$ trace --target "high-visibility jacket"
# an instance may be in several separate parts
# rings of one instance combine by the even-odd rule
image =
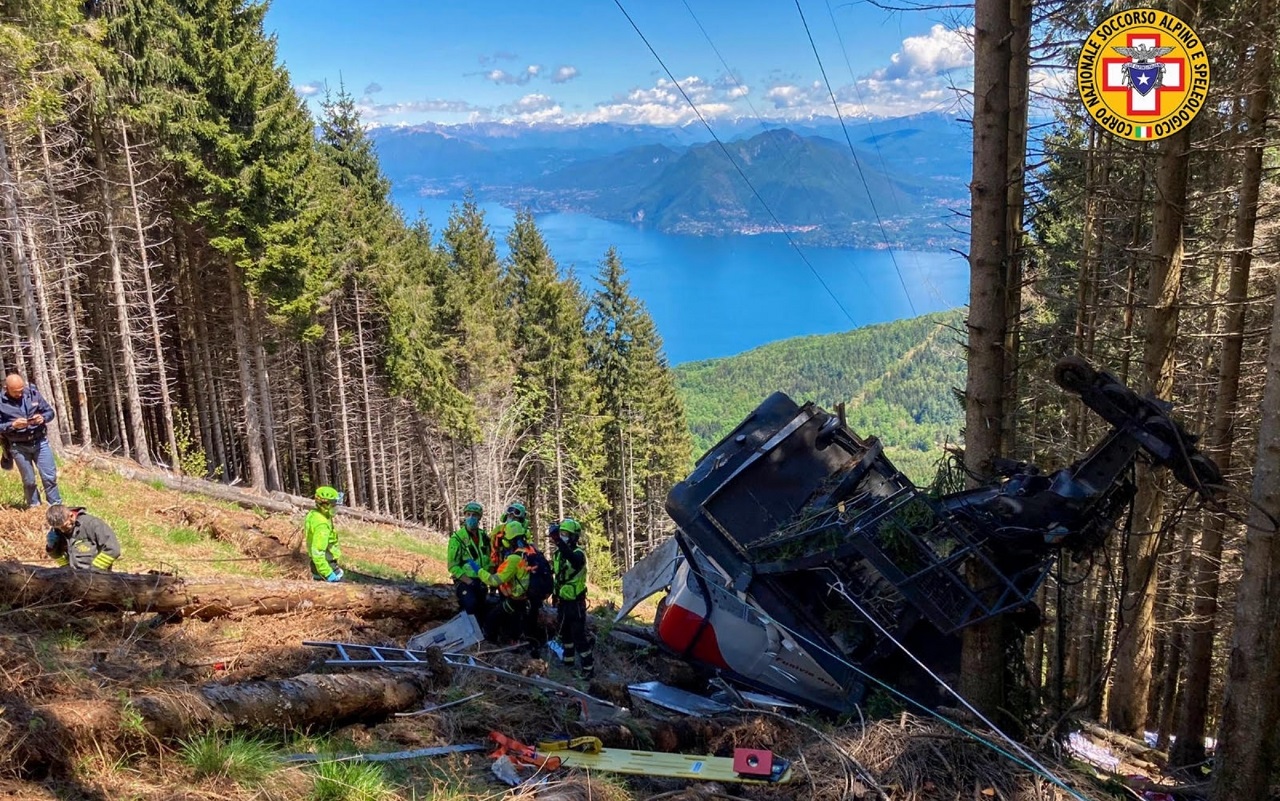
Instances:
[[[586,594],[587,569],[585,552],[581,548],[563,549],[557,547],[552,556],[552,568],[555,584],[555,596],[563,600],[577,600]]]
[[[58,565],[80,570],[94,569],[109,570],[122,553],[117,536],[106,522],[86,512],[80,507],[70,508],[74,521],[72,530],[68,535],[51,528],[47,535],[46,552]]]
[[[447,559],[448,571],[453,578],[458,579],[465,577],[478,578],[478,571],[471,568],[466,562],[474,561],[479,569],[493,572],[494,564],[490,551],[490,536],[484,528],[478,528],[474,535],[464,527],[452,533],[448,544]]]
[[[530,588],[532,571],[525,558],[526,554],[534,549],[527,546],[523,548],[517,548],[506,557],[493,573],[501,594],[505,597],[515,600],[522,600],[527,596]]]
[[[327,510],[313,509],[307,513],[304,524],[305,540],[308,555],[311,561],[313,575],[323,579],[335,572],[332,563],[342,558],[338,535],[332,521],[333,511],[331,505]]]

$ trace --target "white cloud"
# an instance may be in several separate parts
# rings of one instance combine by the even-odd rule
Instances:
[[[293,86],[296,93],[304,98],[311,97],[320,93],[325,89],[325,83],[322,81],[313,81],[306,83]]]
[[[818,98],[816,91],[818,87],[816,83],[808,88],[792,84],[775,84],[767,89],[764,95],[765,99],[773,103],[774,109],[792,109],[814,105]]]
[[[553,83],[565,83],[579,76],[579,71],[575,66],[569,65],[562,65],[557,68],[550,78]]]
[[[357,101],[356,107],[364,123],[373,127],[404,122],[406,117],[414,117],[416,122],[423,115],[449,114],[453,115],[466,114],[474,118],[488,118],[492,110],[460,100],[431,99],[380,104],[372,103],[367,96]]]
[[[708,121],[759,116],[778,122],[834,117],[831,93],[823,81],[775,70],[762,78],[762,84],[750,88],[739,76],[721,73],[710,80],[694,74],[679,79],[679,85],[664,76],[647,85],[636,86],[586,108],[580,105],[563,106],[549,95],[533,91],[501,105],[482,107],[459,101],[432,100],[393,104],[372,104],[366,93],[366,118],[374,121],[468,116],[470,120],[502,120],[580,124],[596,122],[674,126],[698,121],[690,100]],[[959,94],[971,86],[971,28],[948,28],[935,24],[927,33],[906,38],[884,66],[833,88],[840,113],[847,118],[875,116],[891,117],[947,109],[959,103]],[[538,77],[559,85],[579,76],[578,68],[563,64],[553,68],[532,64],[514,72],[495,67],[471,74],[503,86],[525,86]],[[1046,92],[1063,85],[1064,78],[1039,69],[1033,75],[1033,86],[1043,86]],[[752,107],[750,96],[763,98]]]
[[[679,80],[679,86],[666,78],[659,78],[652,87],[636,87],[608,101],[599,103],[589,111],[565,116],[562,121],[573,124],[597,122],[611,122],[625,124],[680,125],[698,119],[686,98],[686,94],[707,119],[727,115],[736,111],[726,93],[699,76],[689,76]]]
[[[533,64],[526,67],[523,71],[516,73],[510,73],[502,69],[497,68],[480,73],[487,80],[500,85],[526,85],[531,80],[538,75],[541,70],[541,65]]]
[[[554,99],[547,95],[539,93],[532,93],[522,97],[514,103],[511,107],[516,113],[531,113],[543,111],[556,107],[558,105]]]
[[[972,49],[973,27],[950,29],[940,24],[934,24],[927,35],[909,37],[903,40],[900,51],[892,54],[889,67],[876,71],[875,78],[895,78],[936,76],[949,70],[971,65],[973,56]]]

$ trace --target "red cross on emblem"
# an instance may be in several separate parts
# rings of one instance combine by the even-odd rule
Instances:
[[[1102,88],[1107,91],[1125,91],[1127,115],[1157,117],[1161,115],[1161,95],[1167,91],[1181,92],[1186,90],[1186,60],[1181,57],[1158,57],[1143,59],[1136,57],[1105,58],[1101,59],[1103,76]],[[1160,48],[1160,33],[1132,33],[1126,36],[1129,50],[1150,51]],[[1161,48],[1166,51],[1171,48]]]

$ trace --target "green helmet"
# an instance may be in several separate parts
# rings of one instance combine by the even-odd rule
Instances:
[[[318,487],[315,491],[314,498],[318,501],[322,501],[332,503],[337,503],[340,498],[340,493],[335,488],[326,485]]]
[[[527,538],[528,530],[526,526],[521,522],[517,520],[510,520],[502,527],[502,541],[504,545],[514,545],[517,540],[523,539]]]
[[[506,508],[506,520],[518,520],[523,523],[527,521],[527,510],[524,504],[517,502],[513,502]]]
[[[571,518],[566,518],[559,523],[559,531],[563,533],[570,539],[575,541],[581,536],[582,530],[581,524],[577,521]]]
[[[464,516],[473,514],[478,515],[483,515],[483,507],[478,501],[471,501],[464,506],[463,511]]]

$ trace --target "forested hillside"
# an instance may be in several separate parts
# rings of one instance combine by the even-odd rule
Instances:
[[[963,409],[955,393],[965,380],[962,334],[963,312],[955,310],[828,335],[804,337],[773,343],[733,357],[683,364],[675,370],[698,454],[716,443],[773,391],[783,390],[799,402],[812,401],[831,411],[837,403],[845,402],[847,422],[859,435],[880,437],[892,462],[919,483],[930,481],[945,443],[957,444],[963,423]]]
[[[104,448],[192,475],[305,494],[321,483],[337,485],[357,505],[451,529],[461,504],[478,497],[494,514],[516,497],[528,503],[538,525],[572,513],[624,560],[661,527],[661,499],[688,462],[688,434],[657,332],[643,307],[630,296],[619,254],[603,252],[600,273],[584,281],[562,275],[530,215],[522,214],[509,237],[510,258],[501,262],[482,214],[468,202],[445,220],[401,220],[351,98],[339,86],[312,120],[263,30],[264,7],[233,0],[32,0],[3,5],[0,40],[0,355],[50,397],[60,415],[52,439]]]

